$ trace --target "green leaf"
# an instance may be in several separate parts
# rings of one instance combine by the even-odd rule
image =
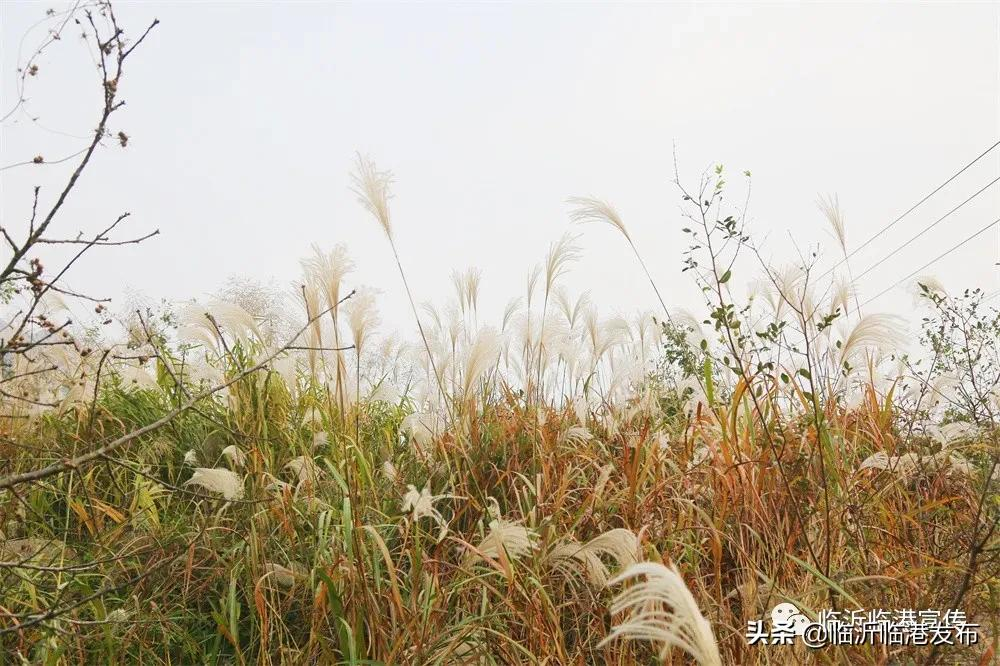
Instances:
[[[719,284],[724,284],[728,282],[731,277],[731,270],[727,270],[722,276],[719,281]]]
[[[811,564],[796,557],[789,553],[787,556],[823,583],[843,597],[856,607],[862,607],[861,603],[851,595],[840,585],[835,581],[821,573],[818,569]]]

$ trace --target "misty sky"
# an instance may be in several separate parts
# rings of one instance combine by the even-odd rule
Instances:
[[[413,326],[386,240],[347,188],[356,150],[396,175],[392,207],[399,249],[417,299],[443,302],[452,269],[478,265],[483,271],[483,309],[496,319],[509,297],[523,294],[526,272],[570,226],[566,197],[591,194],[615,203],[668,302],[689,308],[698,302],[695,287],[680,271],[684,239],[679,195],[672,183],[675,143],[681,179],[693,184],[705,167],[725,163],[736,200],[744,195],[742,170],[752,170],[751,228],[777,264],[795,260],[795,249],[825,243],[821,267],[832,263],[837,252],[815,201],[819,194],[836,193],[847,215],[848,244],[855,247],[1000,138],[1000,4],[732,4],[403,4],[119,2],[119,20],[134,37],[156,16],[162,22],[131,59],[121,91],[128,104],[112,125],[132,137],[124,150],[111,141],[96,157],[57,225],[69,234],[94,232],[125,210],[132,212],[130,233],[163,232],[142,246],[96,252],[71,272],[68,284],[91,293],[121,297],[129,288],[156,299],[204,296],[234,273],[291,283],[310,244],[347,244],[359,268],[351,281],[383,289],[380,308],[387,325]],[[2,165],[44,156],[49,161],[77,151],[96,122],[100,99],[94,66],[73,31],[43,56],[27,91],[29,105],[2,126]],[[628,247],[611,228],[577,226],[585,253],[565,282],[575,292],[588,290],[607,315],[658,306]],[[1000,215],[1000,183],[861,281],[861,299],[873,295]],[[851,261],[856,275],[1000,173],[999,148]],[[9,1],[0,3],[2,113],[16,101],[16,67],[44,34],[45,23],[22,37],[50,4]],[[948,286],[999,288],[1000,235],[995,228],[930,270]],[[23,235],[35,183],[48,204],[69,164],[0,171],[3,225]],[[899,288],[870,308],[909,313],[913,299]]]

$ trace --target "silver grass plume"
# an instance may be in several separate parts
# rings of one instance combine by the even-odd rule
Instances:
[[[354,344],[356,354],[360,355],[374,329],[378,327],[380,321],[375,302],[376,290],[362,286],[345,306],[346,313]]]
[[[539,265],[535,265],[529,272],[526,282],[526,292],[527,308],[530,309],[537,283],[542,271],[542,267]]]
[[[448,533],[448,523],[434,505],[440,500],[455,497],[449,494],[433,495],[430,490],[430,481],[419,491],[412,485],[408,485],[401,504],[401,512],[409,514],[409,518],[414,524],[423,518],[430,518],[437,524],[439,529],[437,541],[441,542]]]
[[[505,331],[515,314],[521,309],[522,297],[515,297],[509,301],[503,313],[501,327],[501,332]]]
[[[415,319],[437,384],[438,390],[447,410],[452,412],[444,387],[442,375],[438,370],[411,291],[393,237],[388,201],[392,197],[389,189],[392,179],[391,172],[378,170],[372,161],[358,154],[355,173],[351,175],[355,186],[353,190],[358,196],[358,200],[375,218],[385,233],[393,253]]]
[[[601,642],[602,646],[617,639],[648,641],[659,646],[659,657],[665,660],[673,646],[690,654],[700,666],[721,666],[722,662],[711,626],[700,611],[696,602],[677,570],[654,562],[643,562],[631,566],[609,582],[610,587],[626,581],[636,581],[616,596],[610,607],[611,615],[626,614],[626,619],[613,627],[611,633]]]
[[[638,563],[639,541],[635,534],[628,529],[618,528],[607,531],[584,544],[569,540],[557,545],[549,552],[548,559],[555,568],[571,573],[579,571],[594,588],[601,589],[609,584],[610,572],[601,557],[605,556],[611,558],[621,569]]]
[[[671,322],[671,315],[647,267],[629,233],[621,217],[615,208],[605,201],[594,198],[580,197],[574,197],[567,201],[575,207],[570,212],[570,217],[573,222],[580,223],[588,223],[593,222],[609,224],[620,232],[628,243],[651,285],[665,313],[667,320]]]
[[[242,498],[244,493],[243,479],[233,471],[223,468],[194,468],[192,477],[184,483],[185,486],[192,485],[197,485],[209,491],[219,493],[227,500],[237,500]]]
[[[830,196],[822,196],[817,199],[817,205],[820,209],[829,223],[840,246],[845,256],[847,255],[846,232],[845,217],[841,209],[837,195]]]
[[[500,349],[500,341],[499,337],[494,329],[488,327],[479,331],[471,345],[466,351],[465,362],[462,384],[462,391],[463,399],[468,400],[471,396],[473,387],[482,375],[496,362]]]
[[[866,350],[886,351],[901,345],[905,342],[904,321],[899,316],[884,314],[872,314],[863,316],[848,333],[844,339],[840,348],[840,363],[850,362]]]
[[[352,190],[357,196],[359,201],[375,218],[383,230],[387,238],[392,240],[393,236],[390,216],[389,201],[391,197],[390,188],[393,179],[391,171],[379,171],[373,161],[363,156],[359,153],[356,157],[356,170],[352,177],[354,186]]]
[[[580,250],[576,243],[577,237],[570,234],[564,234],[560,239],[551,244],[545,263],[545,296],[547,300],[557,280],[567,272],[571,263],[580,257]]]
[[[500,559],[502,552],[511,560],[517,560],[526,555],[535,549],[538,536],[534,529],[500,518],[491,521],[489,525],[489,531],[482,541],[478,544],[477,549],[484,557],[494,560]]]

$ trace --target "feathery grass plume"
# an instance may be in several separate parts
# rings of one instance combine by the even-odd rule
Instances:
[[[303,267],[315,289],[323,295],[328,308],[334,313],[341,298],[341,285],[345,276],[354,270],[355,264],[350,258],[345,244],[338,244],[328,253],[324,252],[318,245],[312,244],[313,255],[302,262]]]
[[[284,469],[288,470],[297,478],[299,483],[312,482],[320,475],[320,469],[310,457],[302,455],[294,458],[284,465]]]
[[[690,312],[684,309],[678,309],[674,311],[672,321],[677,328],[684,332],[686,341],[693,347],[700,347],[703,341],[708,342],[708,337],[702,327],[702,322]]]
[[[551,245],[545,261],[545,286],[539,336],[537,348],[537,366],[535,392],[537,399],[541,399],[544,391],[543,382],[543,355],[545,351],[544,344],[544,331],[549,300],[556,283],[569,269],[570,264],[580,257],[580,249],[575,243],[577,237],[567,233]]]
[[[890,471],[903,480],[908,480],[923,471],[932,472],[944,471],[960,475],[967,476],[975,473],[975,467],[959,453],[945,448],[936,453],[922,456],[916,453],[911,452],[896,456],[889,456],[883,452],[876,452],[864,460],[859,466],[857,471],[870,470],[885,470]]]
[[[721,666],[722,662],[711,626],[700,611],[696,602],[677,570],[654,562],[643,562],[632,565],[609,582],[609,587],[645,576],[615,596],[610,608],[611,614],[628,613],[628,618],[613,627],[611,633],[601,642],[602,646],[619,639],[648,641],[659,646],[659,659],[666,659],[672,646],[689,653],[700,666]]]
[[[197,485],[208,491],[222,494],[226,500],[237,500],[243,498],[244,492],[243,479],[233,471],[223,468],[194,468],[192,477],[184,483],[185,486],[192,485]]]
[[[913,383],[905,393],[905,399],[917,401],[916,408],[923,406],[933,408],[949,402],[953,400],[957,389],[960,384],[959,378],[954,373],[946,372],[932,378],[928,381],[918,377],[911,377]]]
[[[635,326],[636,346],[640,361],[644,364],[649,355],[656,352],[659,345],[662,328],[658,326],[655,317],[651,311],[644,311],[638,313],[634,322]]]
[[[848,278],[842,276],[838,276],[834,278],[831,290],[830,301],[830,307],[831,313],[839,310],[843,314],[848,313],[850,299],[856,296],[856,291],[853,284]]]
[[[271,365],[271,371],[277,374],[281,379],[289,391],[293,396],[297,395],[298,385],[298,361],[297,357],[290,354],[286,354],[274,360]]]
[[[201,343],[210,348],[214,348],[219,339],[218,332],[207,317],[205,308],[195,303],[179,308],[177,313],[178,329],[177,334],[180,341],[191,344]]]
[[[457,349],[459,341],[466,329],[463,321],[461,311],[453,304],[449,304],[446,308],[446,325],[443,331],[446,337],[453,355]]]
[[[429,302],[425,302],[421,304],[420,308],[430,319],[432,325],[431,329],[432,333],[441,331],[446,327],[440,313],[433,303]]]
[[[215,299],[204,305],[193,302],[184,306],[178,312],[178,335],[180,339],[192,342],[203,342],[212,348],[223,343],[223,336],[229,334],[234,341],[246,342],[253,338],[262,339],[253,317],[239,305]]]
[[[122,390],[158,390],[160,386],[146,368],[128,363],[122,363],[114,368],[114,372],[120,378]]]
[[[293,587],[298,579],[304,577],[303,566],[297,563],[291,563],[291,568],[272,562],[266,562],[264,566],[264,573],[262,580],[272,581],[279,587],[287,589]]]
[[[614,465],[609,463],[601,467],[598,477],[594,485],[593,498],[593,502],[599,502],[602,498],[613,473],[615,469]]]
[[[335,393],[342,412],[345,410],[346,396],[347,371],[343,353],[341,349],[339,305],[341,300],[341,284],[345,276],[355,268],[344,245],[337,245],[330,253],[325,253],[314,243],[312,257],[303,263],[309,280],[325,299],[332,326],[335,351]]]
[[[353,191],[357,196],[359,201],[375,218],[383,230],[387,238],[392,242],[393,236],[390,214],[389,201],[392,197],[390,189],[393,178],[391,171],[379,171],[373,161],[364,157],[359,152],[356,156],[355,171],[352,175]]]
[[[275,477],[269,473],[265,472],[262,477],[267,481],[265,488],[266,490],[280,494],[284,493],[287,489],[290,493],[294,488],[288,483]]]
[[[437,541],[440,543],[448,533],[448,523],[439,511],[433,505],[440,500],[454,497],[447,494],[433,495],[430,490],[430,482],[428,482],[420,492],[412,485],[408,485],[401,504],[401,512],[410,514],[409,518],[414,524],[424,517],[431,518],[439,527]]]
[[[619,230],[622,235],[631,243],[631,238],[624,223],[615,208],[605,201],[593,198],[579,197],[572,197],[566,202],[575,206],[570,212],[570,217],[573,222],[580,223],[596,222],[609,224]]]
[[[870,469],[889,469],[892,459],[884,452],[879,451],[869,456],[859,465],[858,470],[859,471]],[[898,457],[892,457],[895,459],[898,461]]]
[[[592,222],[605,223],[614,227],[624,236],[645,274],[662,306],[667,320],[671,322],[671,315],[659,290],[629,233],[616,209],[608,203],[599,199],[582,197],[569,198],[568,203],[575,206],[570,212],[570,219],[576,223],[588,223]]]
[[[702,464],[711,458],[712,452],[704,442],[700,442],[694,449],[687,467],[689,470]]]
[[[545,263],[545,296],[547,300],[558,279],[568,271],[571,264],[581,256],[580,248],[576,244],[577,236],[567,233],[551,244]]]
[[[768,300],[772,305],[775,317],[781,317],[785,305],[790,304],[797,309],[806,310],[804,306],[805,291],[803,287],[806,276],[805,272],[797,265],[788,265],[774,273],[770,274],[770,278],[774,282],[767,288]]]
[[[575,417],[580,425],[586,426],[591,413],[591,406],[585,396],[577,395],[572,399],[571,406]]]
[[[314,284],[310,277],[307,263],[303,261],[303,272],[302,281],[293,287],[296,300],[302,305],[306,318],[310,322],[305,344],[310,379],[315,382],[318,377],[319,348],[323,347],[323,340],[322,321],[318,316],[322,310],[320,289]]]
[[[637,360],[614,354],[609,358],[609,372],[606,390],[607,395],[615,402],[621,401],[626,402],[631,393],[637,392],[637,388],[642,382],[645,376],[645,367]],[[623,414],[627,420],[637,413],[636,409],[642,409],[648,407],[648,400],[643,400],[640,396],[640,399],[629,404]]]
[[[574,328],[581,315],[591,304],[589,293],[585,292],[579,295],[575,301],[572,300],[567,290],[561,288],[556,291],[556,301],[570,329]]]
[[[405,416],[400,426],[401,431],[406,432],[417,450],[422,454],[426,452],[435,439],[440,435],[443,428],[442,419],[434,412],[414,412]]]
[[[912,293],[916,302],[923,301],[926,296],[947,297],[948,293],[943,283],[936,277],[932,275],[923,275],[916,278],[913,282],[910,290]]]
[[[542,271],[541,265],[535,265],[529,272],[526,281],[526,297],[527,307],[530,311],[534,293],[538,280],[541,275]]]
[[[505,332],[513,317],[517,314],[521,307],[522,297],[514,297],[506,304],[501,321],[501,332]]]
[[[585,426],[576,424],[570,426],[567,430],[560,435],[559,442],[564,445],[581,445],[592,439],[593,435]]]
[[[495,330],[490,327],[485,327],[478,332],[470,347],[466,350],[463,377],[461,386],[463,399],[467,401],[471,396],[473,388],[478,380],[496,362],[500,349],[500,339]]]
[[[584,327],[583,332],[585,342],[589,345],[591,356],[592,368],[596,369],[601,360],[616,346],[622,344],[628,328],[627,322],[620,318],[614,318],[604,321],[600,320],[596,309],[590,308],[584,314],[583,323]]]
[[[497,518],[489,522],[489,531],[476,548],[484,557],[494,560],[500,559],[502,552],[511,560],[517,560],[531,552],[537,546],[538,535],[534,530],[517,523]]]
[[[363,287],[358,289],[356,294],[345,306],[356,354],[360,356],[369,337],[381,322],[375,305],[376,290],[367,287]]]
[[[926,431],[944,448],[948,447],[957,442],[975,438],[978,432],[978,427],[973,423],[959,421],[946,424],[940,426],[932,424],[926,427]]]
[[[870,314],[862,317],[847,334],[841,345],[839,364],[852,363],[860,355],[869,349],[881,353],[903,345],[906,340],[904,326],[905,322],[899,316],[884,314]]]
[[[571,573],[578,570],[583,573],[590,584],[599,590],[609,585],[610,573],[607,566],[601,558],[605,556],[611,558],[622,570],[638,562],[639,540],[632,531],[622,528],[616,528],[605,532],[584,544],[569,541],[557,545],[550,551],[548,558],[555,568]]]
[[[378,171],[373,162],[357,154],[356,171],[352,176],[355,186],[353,190],[358,196],[359,201],[376,219],[385,233],[391,248],[427,354],[427,358],[434,373],[440,395],[450,415],[451,409],[444,387],[442,375],[438,370],[411,291],[403,269],[393,236],[388,202],[391,197],[389,187],[392,181],[391,171]]]
[[[338,305],[341,300],[341,287],[345,276],[354,270],[356,264],[350,259],[346,246],[338,243],[330,252],[324,252],[318,245],[312,244],[312,256],[302,261],[302,265],[309,282],[325,301],[335,326],[338,319]],[[319,312],[318,303],[313,315]]]
[[[817,200],[816,203],[830,225],[837,240],[845,256],[847,255],[845,217],[841,209],[837,195],[820,196]]]
[[[316,406],[312,406],[305,410],[301,423],[313,430],[317,430],[323,427],[323,417],[321,412]]]
[[[456,293],[456,297],[461,311],[464,315],[467,310],[466,287],[464,283],[465,276],[463,272],[454,269],[451,274],[451,281]]]
[[[187,465],[195,466],[199,463],[197,453],[194,449],[190,449],[185,452],[183,459],[183,463]]]
[[[224,456],[231,467],[237,469],[241,469],[245,467],[247,458],[245,453],[240,448],[235,445],[229,445],[222,450],[221,454]]]
[[[770,308],[770,313],[776,318],[780,317],[785,304],[779,293],[781,291],[767,278],[762,277],[751,280],[748,284],[748,300],[752,303],[756,303],[761,298]]]
[[[327,446],[329,442],[329,433],[325,431],[320,432],[315,432],[313,435],[311,450],[314,452],[318,451]]]
[[[474,267],[470,267],[463,272],[455,271],[452,272],[452,281],[455,288],[459,304],[463,315],[469,312],[475,314],[478,308],[478,302],[481,279],[481,270]]]

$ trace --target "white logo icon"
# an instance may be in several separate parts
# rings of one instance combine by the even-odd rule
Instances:
[[[778,632],[790,634],[797,636],[802,636],[811,622],[794,604],[784,602],[774,607],[771,612],[771,618],[772,632]]]

